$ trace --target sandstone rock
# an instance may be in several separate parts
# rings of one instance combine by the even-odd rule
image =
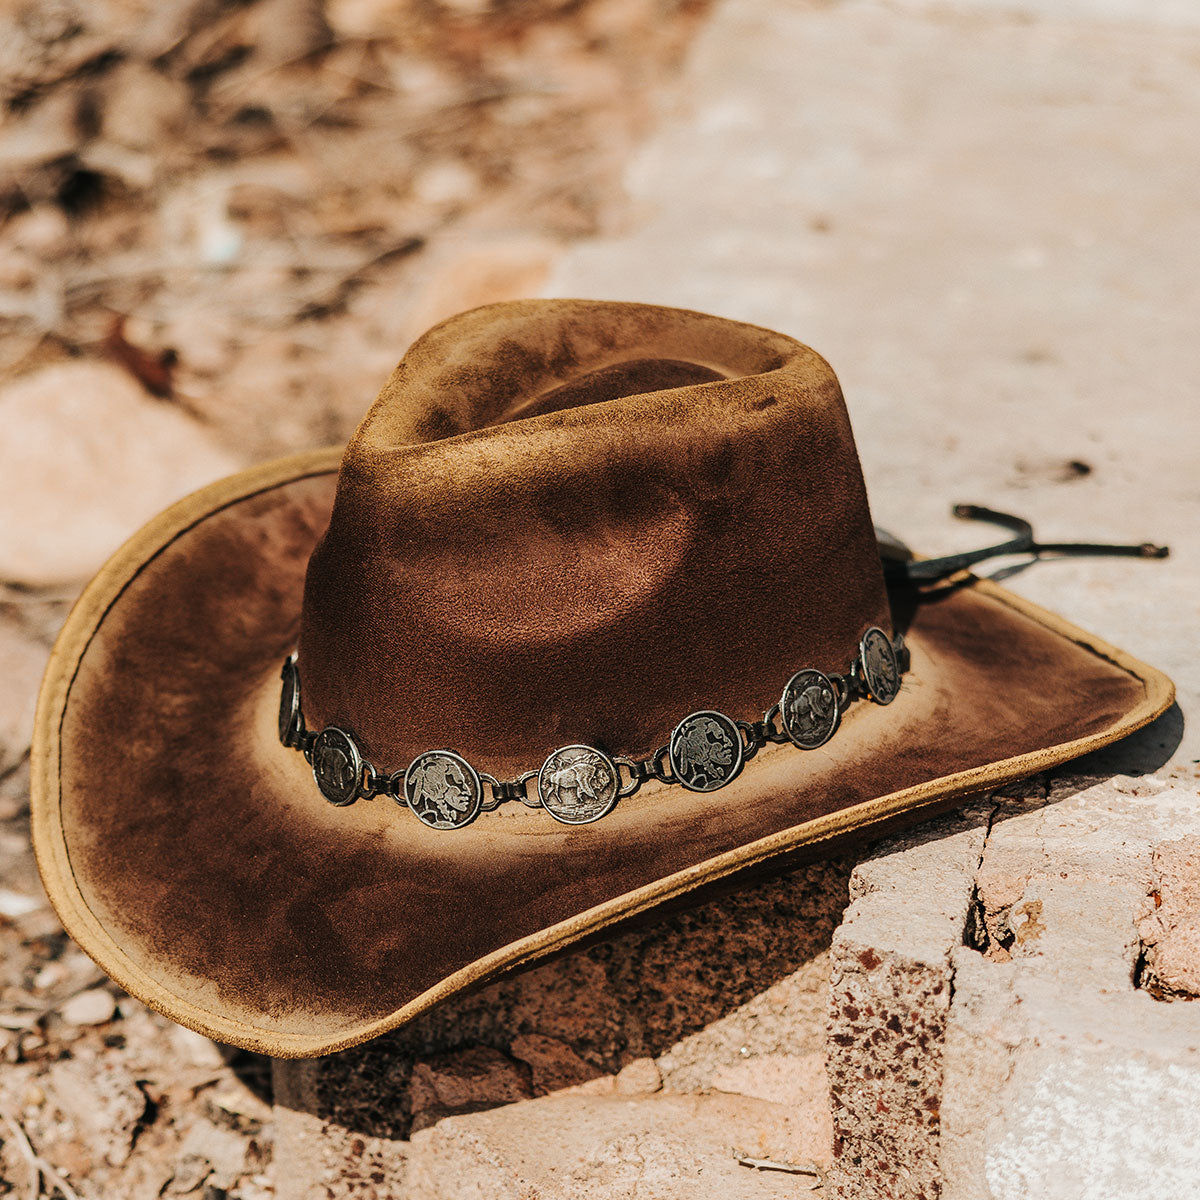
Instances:
[[[205,430],[177,409],[147,397],[141,387],[114,366],[77,361],[45,368],[0,388],[0,419],[6,434],[0,445],[0,476],[6,484],[0,494],[0,577],[40,586],[86,578],[141,524],[187,492],[235,470],[238,464],[214,444]]]
[[[984,802],[886,844],[856,868],[849,887],[853,901],[833,939],[828,1048],[834,1139],[828,1194],[850,1200],[923,1200],[936,1195],[940,1179],[938,1150],[942,1080],[942,1045],[950,1009],[953,978],[952,953],[963,941],[991,807]]]
[[[1168,831],[1195,840],[1200,828],[1194,792],[1150,779],[1114,780],[1083,788],[1055,781],[1049,802],[1009,814],[1003,801],[983,851],[982,877],[993,854],[1020,870],[1027,883],[1011,909],[1014,934],[1008,961],[991,961],[969,946],[954,951],[954,999],[946,1029],[939,1156],[945,1200],[998,1200],[1035,1195],[1051,1200],[1118,1195],[1146,1200],[1165,1195],[1194,1196],[1198,1173],[1193,1141],[1183,1133],[1200,1079],[1200,1009],[1190,1004],[1160,1005],[1134,986],[1142,950],[1138,926],[1153,909],[1155,846]],[[1176,847],[1161,857],[1188,861],[1186,850]],[[1190,884],[1182,881],[1174,893],[1190,894]]]
[[[662,1093],[638,1097],[595,1097],[561,1094],[467,1116],[451,1117],[413,1137],[404,1182],[406,1200],[581,1200],[644,1195],[659,1200],[760,1200],[797,1195],[795,1176],[750,1170],[735,1163],[734,1152],[789,1162],[811,1161],[813,1147],[786,1109],[761,1101],[722,1095],[694,1096]]]
[[[1200,998],[1200,912],[1192,912],[1172,917],[1164,930],[1156,934],[1152,949],[1148,950],[1146,965],[1147,974],[1143,977],[1142,985],[1161,998]]]
[[[654,1093],[662,1089],[663,1081],[657,1064],[651,1058],[640,1058],[630,1063],[617,1074],[615,1081],[616,1091],[623,1095],[633,1095]]]
[[[411,1103],[414,1113],[437,1106],[447,1109],[459,1109],[481,1104],[503,1104],[530,1097],[533,1093],[527,1075],[510,1059],[498,1051],[481,1045],[416,1063],[413,1068],[410,1086]]]
[[[424,1128],[451,1113],[473,1111],[480,1108],[511,1103],[534,1095],[529,1068],[486,1046],[473,1046],[414,1063],[409,1083],[409,1099],[413,1130]]]
[[[542,1095],[602,1077],[602,1072],[583,1060],[571,1047],[561,1040],[538,1034],[521,1034],[512,1041],[508,1051],[513,1057],[528,1065],[531,1071],[531,1087],[534,1095]]]
[[[770,1101],[796,1110],[810,1107],[827,1118],[830,1109],[826,1057],[823,1051],[803,1055],[782,1053],[757,1056],[750,1055],[717,1071],[713,1078],[713,1087],[718,1090]]]
[[[104,989],[95,989],[79,993],[68,1000],[60,1007],[59,1014],[68,1025],[85,1026],[100,1025],[112,1020],[116,1011],[116,1002],[111,993]]]
[[[1200,909],[1200,837],[1189,836],[1171,839],[1158,844],[1153,850],[1153,865],[1163,909],[1180,912]]]
[[[1144,960],[1140,985],[1162,999],[1200,998],[1200,837],[1190,836],[1159,843],[1153,851],[1154,886],[1151,895],[1151,905],[1139,924]]]

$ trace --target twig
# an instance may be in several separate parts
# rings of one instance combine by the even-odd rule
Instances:
[[[14,1141],[26,1164],[28,1175],[28,1189],[31,1200],[37,1200],[41,1195],[41,1172],[37,1157],[26,1135],[19,1125],[5,1113],[0,1113],[0,1117],[11,1130]]]
[[[59,1171],[34,1151],[28,1137],[19,1122],[5,1111],[0,1109],[0,1119],[10,1130],[17,1147],[29,1170],[30,1200],[39,1200],[42,1194],[42,1182],[44,1176],[65,1200],[80,1200],[79,1196]]]
[[[296,319],[300,321],[322,318],[343,309],[369,272],[388,263],[407,256],[423,248],[425,241],[423,237],[413,236],[404,239],[377,253],[342,276],[332,288],[327,289],[322,299],[307,301],[296,310]]]
[[[739,1165],[761,1170],[767,1170],[814,1177],[813,1191],[824,1186],[825,1178],[823,1170],[816,1163],[791,1163],[765,1158],[750,1157],[734,1149],[733,1156]]]

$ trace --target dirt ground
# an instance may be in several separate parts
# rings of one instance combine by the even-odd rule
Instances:
[[[198,457],[231,467],[346,438],[408,343],[434,320],[478,303],[537,292],[563,243],[619,228],[626,215],[619,177],[628,152],[665,98],[705,0],[328,0],[34,0],[0,10],[0,401],[8,434],[0,557],[0,1194],[24,1197],[271,1196],[272,1129],[269,1064],[184,1031],[118,991],[66,937],[41,895],[28,841],[28,739],[35,691],[53,636],[93,563],[85,525],[61,519],[40,532],[35,514],[55,512],[55,494],[98,495],[114,465],[136,478],[143,452],[170,476]],[[68,419],[108,437],[63,480],[54,438]],[[174,433],[144,450],[128,413],[170,412]],[[13,485],[19,465],[44,496]],[[18,527],[37,532],[18,553]],[[22,446],[12,428],[36,431]]]

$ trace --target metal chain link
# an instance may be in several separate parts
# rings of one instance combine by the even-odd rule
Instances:
[[[608,813],[618,800],[634,796],[645,783],[677,784],[694,791],[710,791],[726,785],[767,745],[792,742],[801,749],[814,749],[832,736],[847,705],[858,699],[890,704],[911,664],[902,634],[890,638],[874,626],[864,634],[849,670],[843,674],[805,668],[793,674],[781,697],[756,721],[734,720],[710,709],[692,713],[681,721],[669,741],[641,760],[582,745],[562,747],[548,757],[542,767],[505,781],[477,770],[452,751],[430,751],[417,757],[408,768],[385,775],[360,753],[350,734],[330,726],[317,735],[307,730],[301,710],[297,659],[295,653],[284,663],[280,721],[280,742],[303,753],[324,796],[337,805],[384,796],[412,809],[424,824],[437,829],[460,828],[482,812],[492,812],[511,801],[546,810],[566,824],[586,824]],[[483,786],[490,788],[491,799],[483,799]]]

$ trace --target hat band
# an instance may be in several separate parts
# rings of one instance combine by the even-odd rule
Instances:
[[[808,751],[823,745],[835,734],[846,706],[860,697],[885,706],[896,697],[910,658],[901,635],[890,638],[876,626],[863,633],[851,668],[843,675],[805,667],[791,675],[779,699],[755,722],[736,720],[714,710],[695,711],[679,721],[666,744],[641,760],[609,754],[591,745],[573,744],[555,749],[539,768],[504,782],[477,770],[460,755],[450,750],[431,750],[418,755],[407,768],[387,774],[364,758],[352,734],[332,725],[315,734],[306,729],[301,707],[298,656],[294,653],[283,663],[279,731],[281,743],[304,753],[321,794],[337,807],[384,794],[412,810],[423,823],[435,829],[458,829],[511,799],[546,811],[558,821],[571,825],[593,823],[651,780],[700,792],[716,791],[736,779],[745,763],[768,743],[787,743]],[[491,788],[491,800],[484,800],[484,784]],[[536,778],[534,794],[527,785]]]

